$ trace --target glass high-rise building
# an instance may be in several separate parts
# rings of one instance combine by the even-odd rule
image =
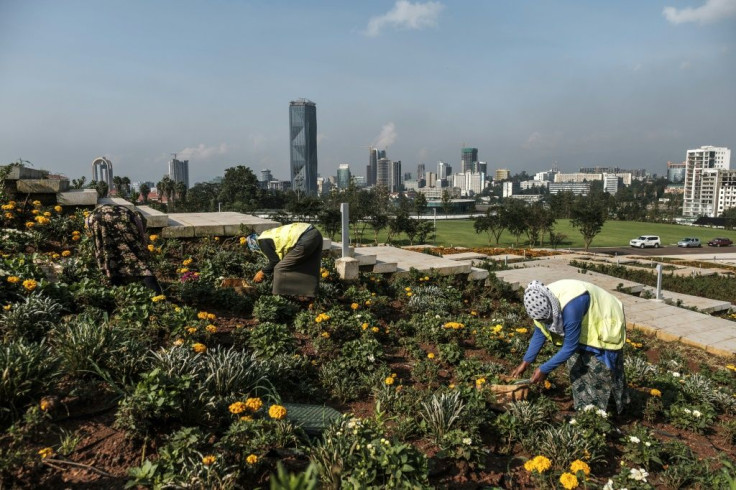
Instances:
[[[351,173],[349,168],[349,164],[340,164],[337,170],[337,185],[339,190],[347,189],[350,183],[351,179]]]
[[[474,172],[475,170],[475,165],[478,160],[478,148],[471,148],[462,148],[461,155],[461,173]]]
[[[318,171],[317,148],[317,131],[316,108],[315,103],[306,99],[300,99],[290,102],[289,118],[290,128],[290,162],[292,190],[312,195],[317,195],[317,175]]]
[[[186,186],[188,190],[189,187],[189,179],[188,164],[188,160],[179,160],[175,157],[169,161],[169,177],[175,182],[183,182]]]

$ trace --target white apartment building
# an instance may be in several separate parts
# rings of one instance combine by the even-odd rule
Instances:
[[[683,217],[696,217],[700,216],[717,217],[723,210],[729,207],[725,202],[731,202],[724,196],[721,200],[720,192],[731,193],[730,185],[720,185],[723,180],[731,182],[730,177],[724,174],[723,179],[720,173],[730,170],[730,149],[722,147],[704,146],[700,148],[687,150],[683,200]]]
[[[453,175],[453,186],[461,189],[461,195],[466,196],[481,193],[485,186],[485,174],[481,173],[466,172],[464,173],[457,173]]]
[[[521,190],[527,190],[532,188],[537,187],[549,188],[550,181],[544,180],[538,180],[533,180],[523,181],[519,182]]]
[[[605,180],[603,176],[610,175],[614,175],[618,178],[620,178],[623,185],[627,186],[631,185],[632,179],[632,173],[627,172],[611,174],[575,172],[577,173],[559,173],[554,176],[554,182],[556,183],[577,182],[575,183]]]
[[[618,189],[619,179],[616,174],[603,174],[603,191],[613,195],[617,193]]]

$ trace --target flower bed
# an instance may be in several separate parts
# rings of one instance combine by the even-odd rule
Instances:
[[[502,283],[484,284],[416,272],[396,280],[364,273],[357,284],[342,284],[330,259],[324,258],[319,298],[307,305],[271,296],[268,281],[255,285],[247,297],[223,285],[223,278],[251,278],[265,262],[249,252],[239,237],[189,241],[152,239],[152,265],[165,290],[158,297],[140,285],[108,287],[96,269],[80,213],[66,216],[34,206],[24,210],[15,203],[6,227],[23,230],[22,240],[3,242],[0,276],[1,371],[9,374],[0,381],[0,474],[8,486],[47,487],[88,484],[106,488],[180,486],[204,488],[264,487],[298,477],[323,487],[384,488],[408,487],[623,488],[725,487],[736,475],[732,465],[736,435],[736,365],[678,345],[664,344],[633,331],[625,349],[631,404],[621,417],[593,407],[573,412],[567,375],[558,368],[543,386],[531,386],[526,398],[501,405],[491,386],[508,383],[506,376],[522,357],[532,332],[517,293]],[[288,411],[290,403],[328,405],[346,414],[319,435],[305,433]],[[50,213],[49,222],[25,228],[25,213]],[[40,266],[53,263],[61,270],[52,282]],[[555,349],[546,345],[539,360],[548,358]],[[67,232],[45,233],[43,226]]]

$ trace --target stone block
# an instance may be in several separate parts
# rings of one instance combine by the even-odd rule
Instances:
[[[357,281],[359,277],[359,265],[357,260],[350,257],[335,259],[335,266],[338,273],[341,279],[347,281]]]
[[[377,262],[377,255],[368,255],[354,254],[353,257],[358,261],[360,266],[366,266],[375,265]]]
[[[13,166],[10,171],[6,178],[6,180],[34,179],[43,179],[48,176],[48,171],[39,170],[26,167]]]
[[[468,281],[473,281],[484,280],[489,277],[489,271],[485,269],[473,267],[472,266],[471,271],[468,275]]]
[[[146,220],[146,226],[149,228],[163,228],[168,226],[169,221],[168,214],[162,212],[148,206],[138,206],[137,208],[139,212],[143,215]]]
[[[135,205],[129,201],[122,198],[116,197],[106,197],[98,199],[98,206],[107,205],[121,206],[131,210],[135,210]]]
[[[64,206],[96,206],[98,199],[98,195],[96,190],[92,189],[73,189],[68,191],[57,193],[57,204]]]
[[[42,194],[55,194],[61,192],[66,192],[69,188],[69,181],[66,179],[22,179],[17,181],[17,190],[19,193]]]
[[[395,262],[377,262],[373,267],[372,273],[392,273],[398,271],[398,264]]]

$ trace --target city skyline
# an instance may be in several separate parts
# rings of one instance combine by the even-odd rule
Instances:
[[[347,162],[358,176],[368,163],[366,147],[387,148],[389,157],[411,170],[423,162],[429,170],[441,161],[460,169],[460,148],[478,148],[478,160],[487,162],[489,172],[501,168],[532,173],[557,165],[567,171],[593,166],[640,168],[662,175],[668,161],[683,162],[687,150],[705,145],[736,148],[736,101],[732,87],[736,72],[736,3],[732,0],[684,0],[582,4],[578,2],[526,3],[380,1],[344,6],[335,2],[226,3],[213,6],[189,1],[65,2],[8,0],[0,4],[0,108],[0,164],[22,159],[72,178],[90,174],[91,161],[103,155],[115,165],[115,174],[153,182],[166,173],[171,152],[190,163],[190,184],[223,175],[225,168],[245,164],[256,172],[268,167],[278,179],[289,179],[289,124],[284,105],[303,96],[318,104],[319,174],[335,176],[339,164]],[[166,26],[173,26],[180,35],[166,37]]]

